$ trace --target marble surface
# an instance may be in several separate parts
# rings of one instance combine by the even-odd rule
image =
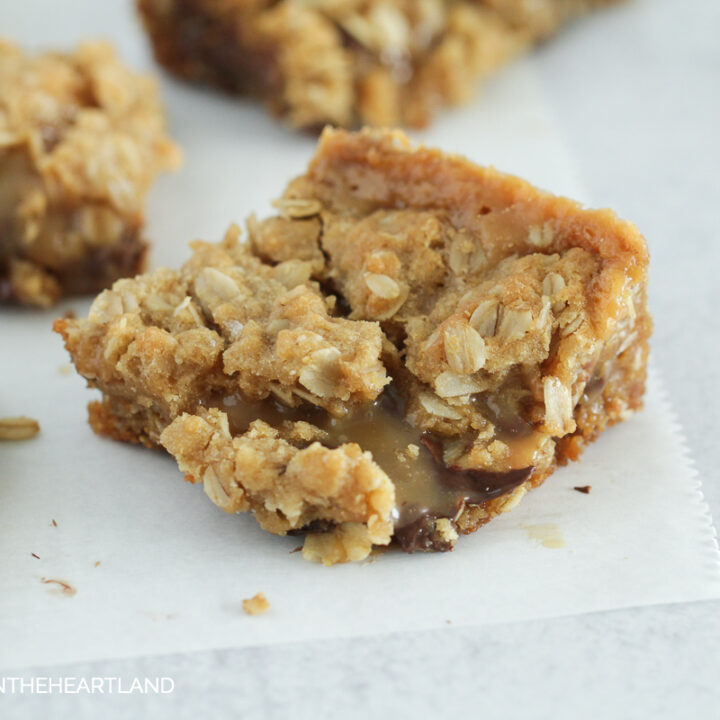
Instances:
[[[53,696],[50,714],[47,696],[0,696],[0,717],[211,718],[412,717],[453,716],[467,712],[482,718],[712,718],[720,714],[720,601],[619,611],[490,627],[280,646],[35,669],[31,674],[59,676],[171,676],[176,690],[170,695]],[[652,255],[651,302],[656,324],[652,350],[686,432],[714,518],[720,518],[720,450],[716,429],[720,424],[720,405],[713,399],[720,386],[720,323],[716,309],[720,260],[717,213],[720,196],[717,174],[720,158],[720,5],[713,0],[639,0],[591,18],[537,53],[538,72],[577,160],[579,172],[595,205],[609,206],[636,222],[648,239]],[[570,48],[579,61],[570,67],[566,61]]]

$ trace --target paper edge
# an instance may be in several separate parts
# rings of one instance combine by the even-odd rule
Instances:
[[[720,597],[720,545],[718,537],[718,529],[713,517],[711,509],[705,497],[702,487],[702,480],[684,428],[680,420],[679,415],[672,402],[661,372],[651,357],[648,362],[648,384],[653,383],[656,389],[659,403],[666,414],[671,427],[677,438],[679,455],[686,464],[689,472],[689,481],[692,486],[692,492],[689,500],[695,505],[701,525],[700,529],[710,542],[707,548],[707,556],[714,566],[715,580],[718,584],[718,597]]]

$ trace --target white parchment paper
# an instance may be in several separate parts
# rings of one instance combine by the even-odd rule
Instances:
[[[0,667],[7,668],[146,654],[414,630],[453,625],[472,625],[580,613],[629,606],[720,597],[720,563],[712,524],[678,424],[664,397],[658,376],[651,374],[645,411],[603,435],[577,464],[561,469],[513,511],[461,541],[451,554],[411,556],[389,551],[370,563],[325,568],[307,563],[293,553],[298,539],[267,536],[248,516],[228,516],[210,503],[199,487],[185,484],[169,456],[95,437],[87,426],[85,405],[92,395],[70,368],[59,337],[49,331],[53,318],[69,308],[86,313],[88,301],[69,301],[53,312],[0,309],[0,416],[26,414],[39,419],[43,432],[32,442],[0,444]],[[258,107],[163,80],[163,89],[174,135],[186,150],[185,169],[159,182],[150,199],[148,234],[155,242],[153,263],[176,266],[188,256],[187,241],[195,236],[218,240],[228,223],[267,209],[289,178],[303,170],[315,142],[269,121]],[[422,137],[423,141],[520,175],[546,188],[587,200],[527,62],[515,65],[487,86],[483,103],[445,116]],[[135,67],[153,67],[127,2],[29,0],[0,6],[2,34],[32,46],[66,46],[85,36],[108,35]],[[240,602],[262,590],[271,602],[270,612],[258,618],[244,615]],[[70,596],[41,578],[61,580],[77,590]],[[588,496],[572,488],[591,485]]]

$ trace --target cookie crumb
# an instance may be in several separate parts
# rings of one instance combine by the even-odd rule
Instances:
[[[576,486],[573,488],[574,490],[584,494],[589,494],[591,490],[591,486],[589,485],[585,485],[587,486]]]
[[[101,562],[102,561],[97,561],[94,563],[94,567],[96,567],[100,566]]]
[[[251,598],[243,600],[242,605],[245,612],[250,615],[257,615],[265,613],[269,609],[270,604],[264,594],[260,592]]]
[[[65,363],[67,364],[62,364],[58,367],[57,371],[59,375],[70,375],[72,371],[72,365]]]
[[[12,441],[19,440],[26,440],[31,438],[38,434],[40,429],[39,423],[35,420],[31,418],[23,416],[0,418],[0,440]]]
[[[39,581],[44,584],[56,584],[59,586],[58,590],[61,594],[69,596],[74,596],[77,592],[76,588],[69,584],[61,580],[55,579],[49,579],[44,577]]]

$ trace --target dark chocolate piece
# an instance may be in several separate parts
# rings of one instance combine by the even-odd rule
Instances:
[[[442,444],[428,433],[422,433],[421,442],[430,452],[436,463],[439,480],[449,489],[471,492],[483,496],[476,501],[483,502],[510,492],[530,478],[534,470],[533,466],[501,472],[495,472],[476,469],[464,469],[457,466],[446,466],[442,459]]]
[[[434,538],[435,532],[435,524],[439,517],[425,513],[416,520],[395,530],[393,538],[403,551],[411,554],[416,551],[429,551],[444,552],[452,550],[452,543]]]
[[[310,533],[322,533],[331,531],[335,525],[334,523],[323,520],[315,520],[301,528],[297,528],[288,530],[287,535],[292,536],[301,536]]]

